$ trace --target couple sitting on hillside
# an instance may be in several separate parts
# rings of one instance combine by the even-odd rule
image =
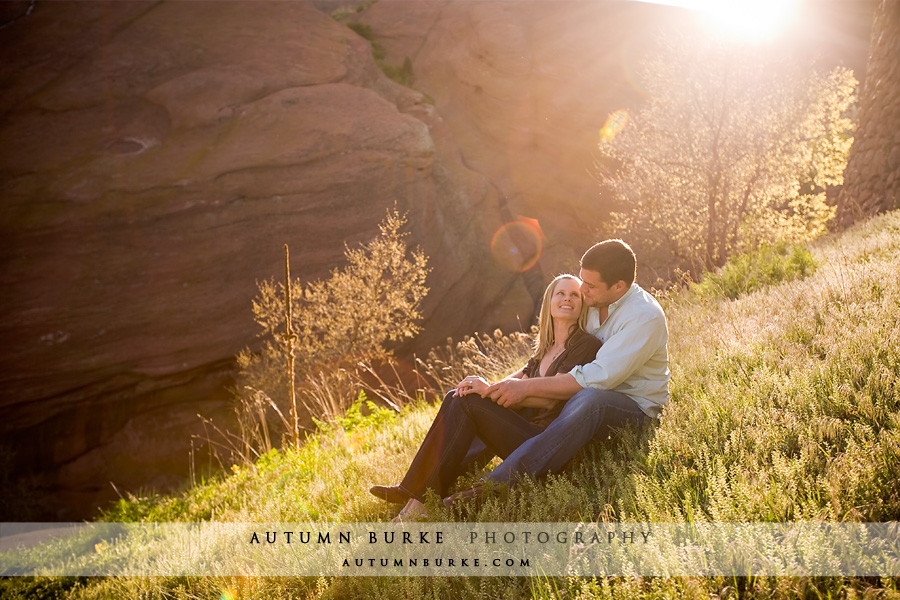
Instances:
[[[539,320],[539,332],[533,356],[521,370],[493,385],[478,376],[467,376],[447,395],[404,478],[398,485],[371,487],[371,493],[384,500],[406,505],[394,521],[424,514],[424,494],[430,487],[448,504],[480,495],[480,486],[447,497],[452,485],[484,446],[504,461],[484,478],[512,485],[518,475],[539,475],[560,470],[591,438],[605,439],[613,429],[630,425],[641,426],[657,418],[668,399],[667,325],[663,311],[654,298],[634,282],[636,263],[632,249],[621,240],[608,240],[592,246],[582,257],[580,276],[559,275],[545,289]]]

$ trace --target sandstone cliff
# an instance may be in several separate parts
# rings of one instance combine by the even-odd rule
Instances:
[[[282,243],[292,245],[293,272],[307,279],[322,277],[343,260],[344,241],[352,246],[375,236],[377,224],[391,206],[408,213],[413,238],[431,258],[435,269],[426,310],[428,317],[451,327],[429,328],[424,345],[496,319],[496,304],[515,283],[515,276],[474,257],[499,223],[496,192],[483,176],[465,167],[437,111],[417,92],[391,82],[375,65],[369,43],[308,3],[212,2],[166,3],[54,2],[37,5],[31,14],[1,31],[0,162],[2,204],[0,402],[5,453],[12,453],[15,473],[41,473],[40,487],[57,492],[51,508],[60,519],[82,516],[87,506],[114,495],[110,482],[123,489],[172,486],[182,478],[189,462],[190,433],[203,433],[196,412],[225,419],[232,356],[255,339],[250,307],[256,280],[281,275]],[[530,300],[525,299],[512,311],[530,315]],[[448,293],[452,289],[466,296],[466,303]]]
[[[858,132],[852,148],[845,173],[845,182],[838,201],[836,221],[844,229],[857,221],[876,214],[900,208],[900,64],[897,59],[900,54],[900,3],[890,0],[881,0],[876,12],[872,29],[871,46],[865,81],[860,94]]]

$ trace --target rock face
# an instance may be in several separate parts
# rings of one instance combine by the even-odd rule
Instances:
[[[591,150],[608,115],[643,98],[633,73],[651,33],[674,16],[646,3],[609,1],[391,0],[345,5],[345,1],[8,2],[0,16],[0,203],[0,336],[0,463],[8,465],[3,481],[32,475],[43,496],[0,494],[0,506],[18,508],[15,519],[82,519],[119,491],[173,487],[183,480],[192,461],[203,463],[205,430],[196,413],[227,423],[234,354],[255,341],[250,305],[258,280],[282,276],[282,244],[291,245],[292,273],[310,281],[344,262],[344,246],[370,240],[388,208],[408,213],[410,237],[432,259],[423,335],[398,351],[423,353],[449,336],[527,325],[548,276],[573,269],[604,215],[591,174]],[[371,28],[386,65],[399,66],[409,57],[416,90],[391,82],[375,62],[371,43],[328,15],[337,8]]]
[[[410,2],[402,0],[380,0],[360,16],[386,51],[385,62],[398,65],[408,56],[414,69],[415,86],[435,98],[435,105],[465,153],[467,164],[491,177],[515,214],[539,219],[547,239],[545,263],[552,272],[574,269],[578,262],[571,249],[581,249],[593,241],[603,211],[597,205],[596,181],[591,177],[592,155],[600,130],[611,111],[635,105],[642,93],[632,78],[640,56],[660,21],[673,16],[647,4],[616,2],[520,2],[515,0]]]
[[[900,62],[900,3],[892,0],[881,0],[873,25],[871,48],[865,83],[861,92],[858,129],[850,155],[843,189],[839,198],[837,219],[840,226],[846,227],[858,220],[879,213],[900,208]]]
[[[15,473],[40,474],[39,487],[55,494],[40,518],[78,518],[119,490],[172,486],[188,472],[192,433],[204,436],[197,412],[220,421],[228,416],[227,393],[234,353],[254,341],[255,329],[249,309],[257,280],[282,275],[282,243],[291,245],[292,272],[306,279],[321,278],[343,261],[344,247],[371,239],[389,207],[408,213],[412,237],[432,259],[435,270],[426,310],[429,319],[460,326],[430,329],[430,344],[495,319],[497,300],[517,285],[515,275],[469,257],[486,252],[486,240],[499,223],[496,193],[484,177],[463,166],[438,114],[419,93],[389,81],[374,63],[369,43],[309,4],[244,2],[134,3],[39,3],[32,14],[2,30],[0,161],[2,205],[2,348],[0,352],[1,432]],[[523,293],[518,312],[531,315],[530,299]],[[466,302],[450,299],[451,288],[466,296]]]

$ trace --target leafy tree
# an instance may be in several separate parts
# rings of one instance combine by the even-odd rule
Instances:
[[[850,70],[838,68],[827,74],[801,69],[758,50],[754,53],[722,42],[679,40],[664,41],[664,51],[643,66],[643,78],[651,100],[616,136],[617,126],[603,128],[596,167],[602,194],[611,194],[614,200],[609,233],[626,236],[651,264],[685,267],[700,271],[722,266],[733,252],[750,250],[762,242],[805,241],[823,233],[835,210],[824,199],[827,187],[841,184],[851,142],[852,123],[846,115],[854,99],[856,82]]]
[[[427,258],[420,249],[409,251],[402,231],[406,218],[395,211],[388,213],[379,226],[380,234],[358,249],[345,248],[346,266],[334,269],[327,281],[317,280],[304,285],[298,278],[291,284],[293,346],[300,399],[312,418],[335,418],[350,405],[355,395],[348,395],[346,369],[352,370],[362,361],[372,361],[389,356],[389,344],[410,338],[420,331],[421,303],[426,295]],[[259,295],[253,302],[253,314],[265,341],[260,352],[245,350],[238,355],[244,423],[250,428],[263,429],[251,435],[265,450],[270,445],[267,427],[273,410],[279,415],[284,429],[289,429],[287,420],[290,373],[285,334],[285,285],[271,280],[259,283]]]

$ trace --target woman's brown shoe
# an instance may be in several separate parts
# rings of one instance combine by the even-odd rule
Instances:
[[[410,500],[410,495],[402,491],[398,485],[386,486],[381,486],[377,485],[370,488],[370,493],[383,500],[397,504],[405,504]]]

